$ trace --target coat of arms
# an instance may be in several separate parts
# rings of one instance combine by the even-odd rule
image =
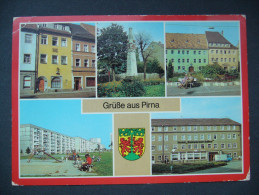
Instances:
[[[119,131],[119,151],[122,157],[123,157],[126,159],[131,161],[139,159],[142,155],[143,157],[145,146],[145,129],[143,128],[120,128]]]

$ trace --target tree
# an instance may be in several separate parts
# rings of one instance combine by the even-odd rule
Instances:
[[[167,71],[167,80],[170,80],[168,79],[173,77],[173,70],[172,61],[170,60]]]
[[[152,55],[153,51],[152,49],[148,49],[149,44],[150,46],[151,41],[151,37],[150,35],[143,32],[136,34],[135,36],[137,47],[139,48],[141,56],[142,56],[144,67],[144,81],[146,78],[147,62],[149,57]]]
[[[105,28],[100,29],[100,34],[97,38],[97,48],[98,54],[97,52],[98,60],[103,64],[101,65],[106,65],[108,70],[112,69],[112,73],[113,77],[112,80],[115,80],[115,74],[117,69],[121,69],[122,66],[126,64],[127,56],[127,36],[126,32],[123,31],[123,27],[117,24],[111,24],[111,25]]]
[[[27,147],[26,152],[28,154],[30,154],[31,151],[29,147]]]

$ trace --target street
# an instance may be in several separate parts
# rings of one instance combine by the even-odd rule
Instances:
[[[74,91],[72,92],[55,92],[43,93],[39,93],[28,95],[21,95],[20,98],[23,99],[40,98],[88,98],[95,97],[96,94],[95,91],[86,92],[78,91]]]
[[[167,86],[167,96],[224,96],[231,95],[229,96],[235,95],[233,96],[240,95],[240,86],[202,86],[184,89],[185,88],[179,88],[175,86]]]

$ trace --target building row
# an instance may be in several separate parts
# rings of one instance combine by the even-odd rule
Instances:
[[[86,24],[54,23],[43,23],[39,24],[22,24],[20,30],[20,52],[19,56],[20,78],[20,94],[27,94],[39,92],[54,91],[91,90],[95,90],[96,60],[95,55],[96,51],[95,40],[95,26]]]
[[[105,146],[101,142],[101,138],[92,138],[89,140],[79,137],[73,137],[69,136],[50,130],[30,124],[25,124],[20,126],[20,152],[25,153],[28,147],[32,151],[36,149],[44,149],[46,153],[53,154],[65,154],[70,153],[74,151],[81,153],[88,152],[92,152],[99,148],[101,149],[105,149]]]
[[[166,33],[166,61],[167,67],[171,62],[173,67],[174,72],[179,72],[177,73],[200,71],[204,65],[205,66],[209,64],[219,64],[223,69],[228,71],[238,69],[239,67],[239,47],[235,46],[226,39],[223,34],[223,30],[221,33],[217,32],[206,31],[205,34],[198,34],[176,33]]]
[[[237,159],[242,157],[242,135],[241,124],[228,118],[204,118],[202,119],[152,119],[152,163],[160,163],[166,161],[173,162],[186,161],[184,162],[205,161],[215,161],[215,155],[227,154],[227,156]]]

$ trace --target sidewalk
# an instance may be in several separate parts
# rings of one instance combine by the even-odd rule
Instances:
[[[24,95],[26,94],[21,94],[20,98],[22,99],[37,98],[89,98],[97,96],[95,91],[70,91],[68,92],[48,92],[32,94]]]
[[[185,88],[179,88],[175,86],[167,86],[167,96],[238,96],[241,94],[240,90],[240,86],[202,86],[184,89]]]

